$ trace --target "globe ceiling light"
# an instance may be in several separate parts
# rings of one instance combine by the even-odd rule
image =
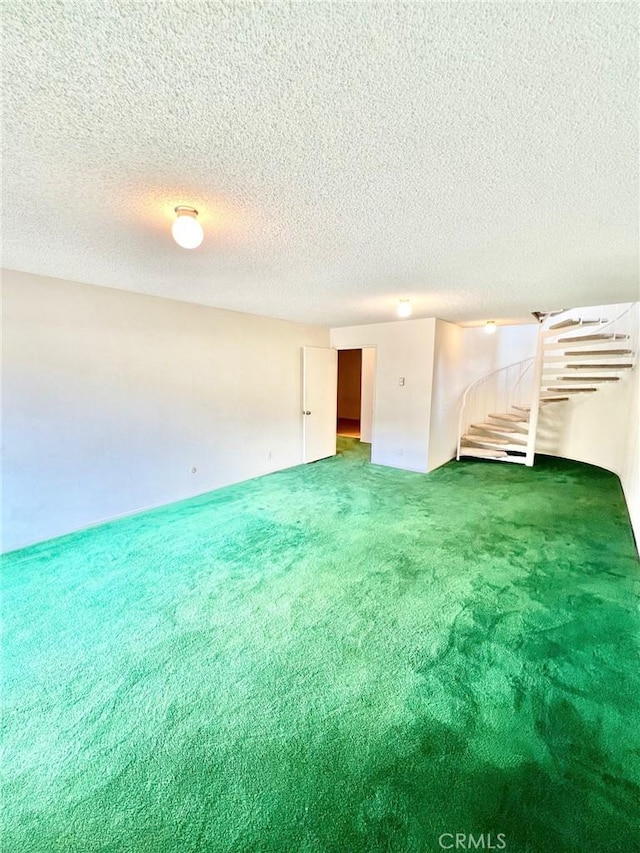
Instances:
[[[176,206],[175,210],[177,217],[172,226],[172,235],[177,244],[183,248],[188,249],[193,249],[198,247],[202,243],[204,235],[202,227],[197,219],[198,211],[190,206]]]
[[[495,321],[487,321],[484,326],[484,330],[486,334],[493,334],[496,332],[497,326]]]
[[[397,315],[401,318],[406,318],[412,315],[412,308],[411,303],[409,299],[402,299],[398,301],[397,311]]]

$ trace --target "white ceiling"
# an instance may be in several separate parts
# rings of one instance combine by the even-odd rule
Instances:
[[[397,298],[412,297],[416,315],[468,322],[489,317],[526,319],[532,310],[638,299],[638,8],[635,3],[225,2],[109,0],[15,0],[4,5],[3,260],[5,267],[282,318],[334,325],[391,320]],[[206,236],[202,247],[190,252],[176,247],[170,236],[173,207],[180,202],[198,207]]]

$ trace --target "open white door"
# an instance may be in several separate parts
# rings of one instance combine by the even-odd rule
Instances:
[[[303,387],[302,391],[303,407],[303,461],[307,463],[331,456],[336,455],[337,381],[337,353],[335,349],[316,347],[303,347],[302,360]]]

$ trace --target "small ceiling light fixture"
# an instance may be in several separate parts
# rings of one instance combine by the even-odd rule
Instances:
[[[412,315],[412,307],[409,299],[402,299],[398,301],[397,311],[397,315],[402,318],[406,318]]]
[[[192,207],[179,205],[175,209],[177,217],[172,226],[172,235],[177,244],[183,248],[188,249],[197,248],[202,243],[204,235],[202,227],[197,219],[198,211]]]
[[[485,323],[484,330],[486,334],[493,334],[496,332],[497,326],[495,321],[492,320]]]

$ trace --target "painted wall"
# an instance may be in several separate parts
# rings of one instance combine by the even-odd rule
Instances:
[[[338,378],[337,411],[338,418],[359,420],[361,407],[361,384],[362,350],[358,349],[338,351]]]
[[[596,465],[620,474],[624,466],[629,428],[629,415],[634,384],[628,375],[619,382],[611,385],[600,385],[598,391],[592,394],[577,395],[568,402],[547,405],[541,407],[536,447],[537,452],[576,460]]]
[[[428,469],[430,471],[446,463],[455,456],[457,447],[457,434],[461,399],[464,391],[469,382],[464,360],[464,328],[437,319],[435,333],[433,374],[432,383],[432,400],[429,432]]]
[[[331,329],[331,345],[341,349],[369,347],[376,347],[376,365],[372,463],[422,472],[427,472],[435,325],[435,319],[422,319]]]
[[[640,551],[640,366],[637,366],[629,378],[629,403],[626,442],[620,475],[622,485],[626,500],[638,550]]]
[[[361,406],[360,421],[360,441],[368,443],[372,443],[373,420],[373,416],[375,396],[375,374],[376,352],[375,347],[362,348]]]
[[[639,445],[640,394],[638,390],[640,367],[634,369],[619,382],[610,386],[601,386],[597,392],[590,395],[578,395],[569,402],[541,407],[536,448],[537,452],[573,459],[602,467],[617,474],[620,478],[637,542],[640,543],[640,456]]]
[[[463,361],[466,384],[473,382],[493,371],[536,355],[538,335],[538,323],[519,325],[498,326],[495,334],[487,335],[483,327],[463,327]]]
[[[3,275],[3,423],[4,445],[3,482],[3,548],[11,549],[150,506],[163,504],[301,462],[301,346],[328,346],[328,330],[125,292],[8,271]]]
[[[636,365],[635,369],[624,374],[620,382],[600,386],[598,391],[589,395],[577,395],[568,402],[541,407],[536,448],[537,452],[573,459],[602,467],[615,473],[620,477],[637,541],[640,542],[640,452],[639,447],[640,393],[638,389],[640,366]],[[609,320],[625,309],[625,305],[605,306],[604,314]],[[601,308],[580,309],[579,316],[599,318]],[[634,306],[636,328],[640,323],[640,306]]]

